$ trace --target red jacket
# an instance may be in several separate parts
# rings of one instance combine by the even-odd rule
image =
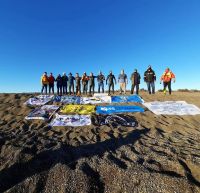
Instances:
[[[49,76],[48,80],[49,82],[49,84],[54,84],[55,79],[54,76]]]

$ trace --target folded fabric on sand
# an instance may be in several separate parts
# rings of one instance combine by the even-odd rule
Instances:
[[[97,106],[96,109],[96,113],[99,114],[110,114],[125,113],[140,112],[144,112],[144,109],[142,107],[138,106]]]
[[[145,101],[138,95],[133,95],[131,96],[112,96],[112,103],[122,103],[133,102],[138,103],[142,103]]]
[[[28,116],[25,117],[25,119],[30,120],[30,119],[34,119],[49,120],[53,115],[59,108],[59,106],[51,105],[44,105],[44,106],[37,108],[31,112],[30,112]]]
[[[29,100],[24,103],[24,104],[28,106],[41,106],[46,104],[51,101],[52,101],[54,96],[52,95],[40,95],[29,99],[27,99]]]
[[[64,104],[80,104],[80,97],[74,96],[55,96],[54,99],[55,102],[60,102]]]
[[[74,126],[72,127],[79,126],[84,126],[91,125],[91,119],[90,115],[62,115],[56,114],[56,118],[50,123],[50,126],[54,127],[57,126]]]
[[[196,106],[192,104],[189,104],[184,101],[166,101],[164,102],[157,101],[153,102],[143,103],[144,107],[145,106],[151,111],[155,114],[158,115],[191,115],[195,115],[200,114],[200,109]]]
[[[109,96],[108,95],[108,93],[94,93],[94,97]]]
[[[111,103],[111,97],[109,96],[97,96],[95,97],[81,97],[80,100],[80,104],[94,104],[107,103]]]
[[[93,115],[92,118],[92,122],[93,124],[98,126],[105,125],[111,125],[116,127],[118,126],[135,127],[138,125],[137,122],[134,117],[133,117],[126,115],[119,115],[121,114],[117,115],[113,114],[114,115]]]
[[[88,115],[92,113],[95,113],[95,106],[93,105],[65,105],[60,111],[61,113],[66,114],[77,114]]]

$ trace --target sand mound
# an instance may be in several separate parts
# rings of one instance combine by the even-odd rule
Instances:
[[[137,192],[141,193],[172,192],[200,192],[200,116],[157,116],[147,110],[144,114],[139,113],[127,114],[133,117],[139,122],[137,128],[120,126],[99,126],[92,125],[88,127],[78,127],[80,128],[67,127],[49,128],[45,122],[41,121],[27,121],[23,119],[32,109],[22,104],[33,95],[28,94],[0,94],[0,101],[0,192],[71,192]],[[189,103],[192,103],[200,107],[199,93],[188,93],[174,92],[172,96],[165,96],[157,92],[155,96],[142,93],[141,94],[145,101],[163,100],[184,100]]]

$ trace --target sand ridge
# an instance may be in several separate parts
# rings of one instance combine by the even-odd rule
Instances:
[[[35,95],[31,94],[0,94],[0,192],[111,192],[172,192],[200,192],[200,115],[192,116],[157,116],[146,109],[145,113],[140,113],[128,114],[136,119],[138,123],[138,127],[111,126],[101,126],[93,125],[85,127],[66,127],[50,128],[47,123],[40,121],[28,121],[23,118],[33,109],[22,105],[26,100]],[[154,96],[142,92],[141,95],[145,101],[185,100],[186,102],[194,104],[200,107],[199,93],[190,93],[174,92],[171,96],[158,93]]]

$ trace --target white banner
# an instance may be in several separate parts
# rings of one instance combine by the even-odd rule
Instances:
[[[195,115],[200,114],[200,109],[196,106],[192,104],[189,104],[184,101],[166,101],[164,102],[157,101],[153,102],[143,103],[144,107],[145,106],[151,111],[157,115],[162,115],[160,114],[167,115]]]
[[[100,96],[98,97],[81,97],[80,100],[80,104],[96,104],[107,103],[111,103],[111,97],[109,96]]]
[[[46,104],[51,101],[52,101],[54,96],[52,95],[40,95],[35,97],[34,97],[27,100],[24,104],[28,106],[41,106]]]
[[[90,115],[62,115],[56,114],[56,118],[50,123],[50,126],[54,127],[57,126],[73,126],[71,127],[80,126],[84,126],[91,125],[91,119]]]

